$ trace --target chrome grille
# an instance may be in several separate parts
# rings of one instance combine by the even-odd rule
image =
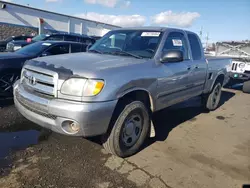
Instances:
[[[232,63],[232,70],[235,71],[237,70],[238,64],[236,63]]]
[[[28,89],[38,93],[43,94],[54,97],[56,97],[57,93],[57,83],[58,77],[57,73],[51,72],[53,71],[44,70],[39,68],[35,68],[27,66],[26,65],[22,72],[22,79],[21,81],[24,87],[24,88],[28,88]]]

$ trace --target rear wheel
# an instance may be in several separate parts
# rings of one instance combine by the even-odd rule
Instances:
[[[13,86],[16,81],[20,78],[19,74],[15,72],[2,72],[2,74],[0,76],[0,96],[8,97],[12,97],[13,95]]]
[[[150,119],[148,110],[142,102],[138,101],[134,101],[129,104],[127,104],[119,115],[114,124],[110,133],[106,135],[103,141],[103,145],[106,150],[111,153],[120,157],[127,157],[132,155],[138,152],[143,144],[148,135],[149,130],[150,126]]]
[[[203,105],[207,110],[211,111],[215,110],[218,106],[220,101],[222,90],[221,91],[222,87],[222,86],[220,82],[216,82],[212,90],[209,94],[202,97],[202,101]]]
[[[250,93],[250,80],[245,82],[244,81],[243,88],[243,92],[246,93]]]

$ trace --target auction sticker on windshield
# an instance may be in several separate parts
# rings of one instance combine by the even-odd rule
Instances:
[[[174,46],[182,46],[182,40],[178,39],[172,39],[173,45]]]
[[[160,33],[161,32],[142,32],[141,36],[146,37],[159,37]]]

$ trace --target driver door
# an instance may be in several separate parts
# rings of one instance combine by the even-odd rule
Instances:
[[[180,62],[174,62],[162,63],[160,67],[162,74],[160,78],[158,78],[158,107],[161,109],[180,102],[188,98],[189,94],[188,91],[188,87],[189,83],[188,79],[191,69],[189,66],[190,60],[187,40],[184,33],[180,32],[171,32],[167,37],[164,46],[162,50],[162,54],[163,54],[170,50],[179,50],[183,52],[184,60]]]

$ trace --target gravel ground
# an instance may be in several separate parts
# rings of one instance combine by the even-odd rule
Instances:
[[[250,183],[250,94],[244,94],[239,90],[225,90],[220,108],[210,113],[203,113],[199,107],[200,103],[199,98],[194,99],[159,112],[154,115],[154,123],[156,127],[156,138],[148,140],[143,150],[136,155],[126,159],[121,159],[106,153],[99,144],[97,137],[91,140],[64,136],[44,130],[25,119],[17,112],[11,102],[5,100],[1,102],[2,106],[0,110],[0,187],[9,188],[28,187],[46,187],[107,188],[112,187],[116,188],[139,187],[152,188],[169,187],[176,188],[225,187],[240,187],[244,184]]]

